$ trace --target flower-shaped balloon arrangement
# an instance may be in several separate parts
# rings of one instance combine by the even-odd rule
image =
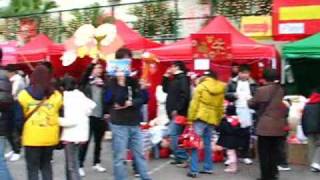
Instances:
[[[75,62],[78,57],[81,58],[88,56],[93,59],[107,60],[113,58],[115,50],[119,48],[123,45],[123,41],[121,39],[117,34],[117,30],[115,25],[107,23],[101,25],[96,28],[90,24],[85,24],[78,28],[74,34],[73,37],[66,41],[65,46],[66,50],[61,58],[63,66],[68,66]]]

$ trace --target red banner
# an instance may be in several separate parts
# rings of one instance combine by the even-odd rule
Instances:
[[[217,61],[222,60],[230,59],[232,58],[231,45],[231,38],[230,34],[193,34],[191,35],[192,41],[192,49],[193,59],[208,59]]]

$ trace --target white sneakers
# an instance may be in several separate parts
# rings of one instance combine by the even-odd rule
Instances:
[[[229,166],[231,162],[228,158],[224,163],[225,166]]]
[[[245,163],[243,164],[249,165],[253,164],[253,161],[249,158],[243,158],[245,159],[240,159],[240,162]]]
[[[14,155],[13,153],[9,160],[10,161],[12,162],[20,160],[21,157],[20,154],[18,154],[14,153]]]
[[[311,171],[314,172],[320,172],[320,164],[316,163],[312,163],[311,166]]]
[[[102,167],[101,164],[97,164],[91,168],[97,172],[102,173],[107,171],[106,168]],[[79,168],[79,174],[81,177],[85,177],[86,175],[86,174],[83,168]]]
[[[8,159],[15,153],[12,151],[9,152],[4,155],[4,156],[7,160]]]
[[[276,167],[279,169],[277,170],[282,171],[291,171],[291,168],[290,167],[286,165],[287,166],[280,165]]]
[[[86,174],[83,168],[79,168],[79,173],[80,177],[85,177],[86,175]]]
[[[106,168],[102,167],[101,164],[96,164],[96,165],[92,167],[92,169],[98,172],[106,172]]]
[[[102,167],[101,164],[96,164],[96,165],[92,167],[93,170],[97,172],[102,173],[107,171],[106,168]],[[85,177],[86,175],[86,174],[83,168],[79,168],[79,174],[81,177]]]
[[[12,162],[20,160],[21,156],[20,154],[17,154],[12,151],[9,152],[5,154],[5,158]]]

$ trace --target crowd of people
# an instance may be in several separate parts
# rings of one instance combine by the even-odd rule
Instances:
[[[103,138],[106,130],[112,131],[113,178],[117,180],[125,180],[129,178],[126,161],[128,148],[132,153],[135,173],[143,180],[149,180],[148,167],[143,147],[143,143],[140,125],[143,119],[143,106],[148,103],[149,96],[148,87],[143,81],[119,71],[112,78],[106,74],[104,65],[97,60],[92,62],[84,73],[80,81],[67,75],[60,79],[54,79],[52,66],[47,62],[37,65],[30,76],[30,80],[13,66],[1,67],[0,72],[0,176],[2,180],[13,180],[5,160],[15,161],[20,158],[21,149],[23,146],[28,180],[39,180],[53,180],[52,162],[54,149],[63,147],[65,154],[66,180],[79,180],[86,175],[84,168],[87,152],[92,137],[94,141],[94,145],[92,165],[93,170],[102,173],[108,170],[101,165],[101,151]],[[278,80],[278,74],[276,70],[267,69],[264,73],[263,81],[259,84],[250,77],[250,65],[234,65],[232,77],[228,84],[220,81],[216,72],[209,70],[196,77],[189,78],[184,62],[174,62],[164,74],[160,90],[164,95],[159,105],[165,103],[165,108],[161,109],[156,120],[150,122],[150,126],[160,125],[167,131],[162,135],[170,140],[173,160],[170,164],[188,169],[187,177],[195,178],[202,174],[214,174],[214,163],[212,159],[212,139],[213,133],[220,134],[216,144],[223,147],[226,153],[225,163],[226,167],[225,173],[234,173],[238,171],[238,161],[249,165],[253,163],[250,151],[252,135],[256,135],[258,139],[257,150],[260,164],[261,180],[274,180],[279,179],[279,170],[288,170],[285,147],[288,124],[286,118],[291,102],[283,101],[284,91]],[[312,152],[311,168],[315,171],[320,171],[319,152],[319,130],[308,123],[308,119],[315,126],[314,111],[320,111],[314,105],[320,103],[319,93],[314,93],[307,109],[311,112],[304,115],[306,131],[309,136]],[[199,149],[193,148],[189,151],[182,147],[178,140],[187,126],[191,126],[194,131],[202,140],[205,154],[203,168],[199,167]],[[116,52],[116,59],[133,58],[130,49],[122,48]],[[9,140],[12,151],[6,154],[4,147]],[[188,123],[181,123],[184,119]]]

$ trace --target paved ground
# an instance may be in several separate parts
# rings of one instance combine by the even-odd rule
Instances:
[[[150,172],[154,180],[179,180],[190,179],[185,176],[187,171],[184,169],[177,168],[169,164],[169,160],[151,160],[149,163]],[[258,177],[259,173],[258,174],[257,164],[250,166],[241,165],[240,170],[237,174],[227,174],[223,172],[223,168],[224,168],[222,164],[216,164],[216,170],[214,175],[204,175],[197,179],[206,180],[213,180],[211,179],[220,180],[254,180]],[[86,169],[87,175],[84,180],[112,180],[112,169],[111,158],[110,143],[105,142],[104,145],[103,158],[102,156],[103,165],[108,168],[108,173],[95,173],[91,168],[91,152],[86,165],[87,165]],[[289,172],[281,173],[281,180],[320,180],[320,174],[316,174],[309,172],[306,167],[298,166],[294,166],[293,171]],[[55,176],[54,180],[65,180],[64,171],[64,158],[63,151],[56,151],[54,158],[55,159],[54,166],[54,172]],[[26,180],[25,173],[26,175],[24,161],[25,160],[21,160],[13,163],[9,163],[10,169],[14,177],[14,180]],[[132,176],[131,179],[135,179]]]

